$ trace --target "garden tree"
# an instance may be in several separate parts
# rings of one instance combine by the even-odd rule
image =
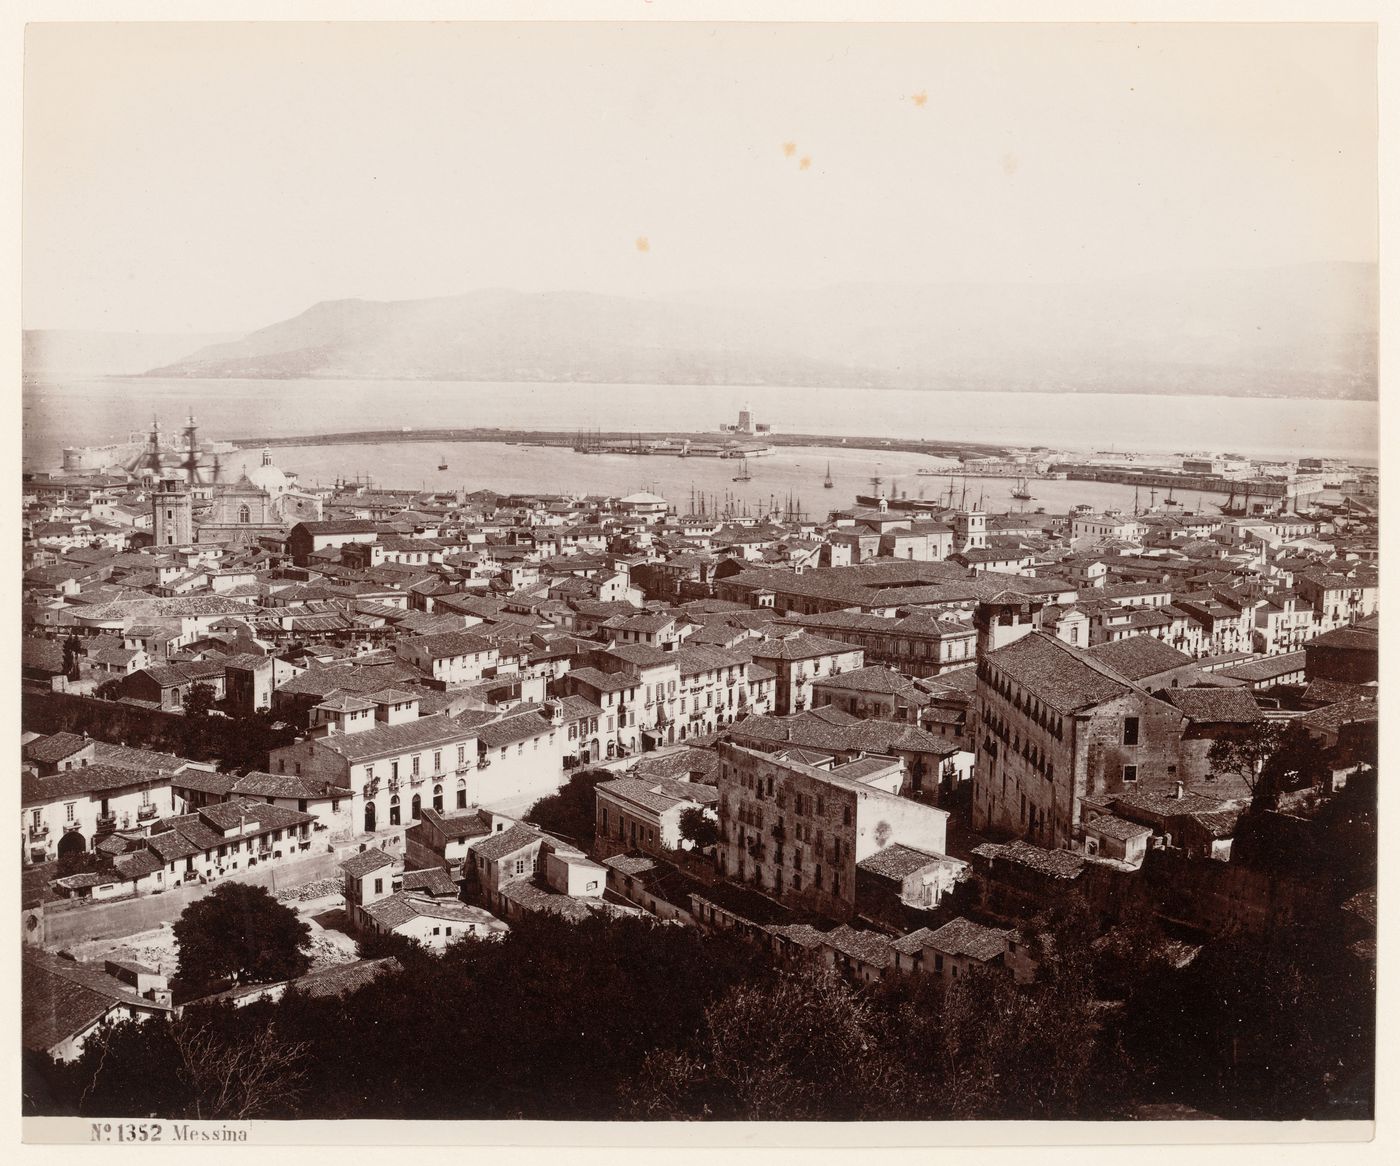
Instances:
[[[632,1116],[657,1119],[707,1118],[723,1120],[834,1120],[884,1116],[895,1102],[902,1072],[877,1042],[874,1007],[830,969],[805,968],[765,984],[740,983],[706,1010],[703,1040],[697,1050],[658,1049],[647,1055],[637,1074],[622,1087]]]
[[[98,685],[94,690],[94,696],[101,699],[114,701],[120,698],[122,685],[120,678],[115,678]]]
[[[68,680],[78,680],[80,676],[79,659],[86,654],[82,641],[75,635],[70,635],[65,639],[63,647],[63,673]]]
[[[1213,741],[1207,754],[1207,759],[1216,772],[1237,777],[1245,784],[1251,795],[1255,794],[1261,769],[1277,747],[1282,732],[1274,722],[1259,721],[1228,737],[1219,737]]]
[[[681,836],[692,843],[699,850],[705,850],[717,844],[720,840],[720,834],[717,822],[701,808],[692,806],[681,812],[679,823]]]
[[[603,769],[587,769],[573,774],[565,785],[555,794],[540,799],[525,813],[525,820],[549,833],[561,836],[587,848],[591,845],[594,835],[595,809],[595,788],[600,782],[610,780],[614,775]]]
[[[242,984],[288,980],[304,974],[309,967],[309,925],[301,921],[294,910],[278,902],[265,888],[237,882],[226,882],[187,907],[172,928],[179,947],[177,980],[187,998],[229,981]]]
[[[251,769],[266,769],[271,750],[294,742],[295,728],[269,709],[263,709],[244,715],[238,715],[231,718],[209,718],[207,727],[213,731],[211,742],[220,761],[220,769],[226,772],[245,772]]]
[[[1290,724],[1277,735],[1274,748],[1263,763],[1255,791],[1255,801],[1268,808],[1276,807],[1280,794],[1303,788],[1320,788],[1330,784],[1331,770],[1324,748],[1302,725]]]
[[[216,703],[215,691],[212,686],[202,682],[198,682],[192,685],[183,702],[184,714],[193,720],[199,718],[207,718]]]
[[[57,860],[57,871],[58,877],[65,877],[84,872],[92,872],[100,869],[100,863],[99,856],[91,850],[76,850],[60,854]]]

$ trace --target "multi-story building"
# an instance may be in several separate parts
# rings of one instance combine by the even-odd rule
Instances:
[[[1321,633],[1359,622],[1375,614],[1378,608],[1378,578],[1376,572],[1368,567],[1347,575],[1332,573],[1304,573],[1297,576],[1294,587],[1300,599],[1312,605],[1314,630]]]
[[[1314,609],[1295,594],[1284,592],[1269,596],[1255,611],[1252,650],[1267,655],[1280,655],[1300,650],[1305,642],[1314,635]]]
[[[968,667],[975,661],[976,631],[972,624],[914,609],[905,615],[888,617],[857,612],[836,612],[805,615],[789,615],[788,619],[809,631],[828,639],[860,647],[865,663],[886,665],[908,676],[933,676],[955,668]]]
[[[719,870],[731,880],[752,885],[789,905],[839,919],[849,919],[856,910],[857,863],[896,843],[935,855],[945,852],[947,812],[900,796],[850,773],[870,770],[859,761],[827,770],[729,743],[719,745],[720,841],[718,848]]]
[[[170,774],[151,770],[134,770],[94,762],[42,776],[25,775],[21,778],[22,852],[27,863],[42,862],[88,851],[97,841],[120,830],[135,829],[174,812]]]
[[[688,847],[680,828],[680,817],[689,809],[698,809],[714,819],[718,793],[716,787],[699,783],[661,778],[623,776],[597,784],[595,788],[595,839],[599,853],[616,849],[637,849],[656,855]]]
[[[807,633],[797,627],[792,633],[770,636],[747,645],[755,662],[775,675],[775,712],[780,716],[812,708],[812,682],[818,678],[861,667],[864,663],[863,649]]]
[[[399,693],[382,703],[334,698],[313,710],[318,734],[269,752],[270,771],[316,778],[344,789],[351,804],[351,820],[366,833],[404,826],[417,819],[423,804],[440,809],[460,790],[467,790],[471,804],[480,804],[468,789],[468,777],[477,771],[479,730],[443,713],[418,716],[418,702]]]
[[[467,632],[447,632],[434,635],[401,637],[395,646],[399,657],[411,663],[435,681],[447,686],[474,683],[494,673],[499,664],[499,651],[496,645],[481,637]]]
[[[1165,790],[1206,777],[1189,761],[1198,754],[1182,750],[1186,715],[1091,655],[1038,631],[986,655],[978,662],[977,715],[980,736],[974,773],[973,829],[1014,835],[1051,848],[1079,843],[1082,838],[1082,800],[1136,789]]]

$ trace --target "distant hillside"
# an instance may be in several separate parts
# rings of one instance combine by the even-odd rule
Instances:
[[[495,289],[444,298],[399,302],[331,301],[231,342],[209,345],[146,374],[161,377],[348,378],[631,383],[690,385],[768,384],[857,387],[1370,398],[1376,395],[1377,275],[1372,264],[1320,264],[1222,275],[1181,275],[1069,285],[993,285],[839,286],[811,293],[757,296],[740,292],[655,301],[573,292],[531,294]]]
[[[26,381],[38,383],[60,379],[77,379],[116,375],[135,375],[155,365],[168,363],[178,359],[199,347],[235,339],[235,334],[164,334],[97,332],[62,330],[26,330],[23,334],[23,374]]]

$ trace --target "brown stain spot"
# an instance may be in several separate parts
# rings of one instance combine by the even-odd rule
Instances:
[[[791,157],[795,155],[797,147],[795,142],[789,141],[782,144],[782,150],[785,157]]]
[[[927,90],[911,95],[911,101],[918,107],[923,107],[927,104],[928,97]]]
[[[641,236],[636,239],[635,245],[638,252],[646,253],[650,251],[650,244],[648,238],[644,236]]]
[[[812,159],[808,156],[803,156],[799,162],[799,168],[804,171],[810,168]]]
[[[1006,153],[1002,159],[1002,168],[1005,174],[1008,178],[1014,176],[1019,167],[1019,159],[1012,153]]]

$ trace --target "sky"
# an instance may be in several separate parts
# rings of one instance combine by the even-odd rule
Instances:
[[[647,298],[795,290],[850,283],[1076,282],[1155,272],[1248,269],[1317,261],[1374,261],[1377,248],[1375,39],[1367,25],[534,25],[529,24],[30,24],[25,55],[23,316],[25,327],[148,332],[249,332],[332,298],[411,299],[503,286],[526,291],[582,290]]]

